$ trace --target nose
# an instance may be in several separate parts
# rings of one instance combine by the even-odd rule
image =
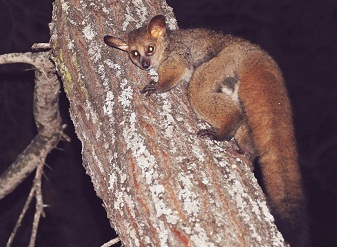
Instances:
[[[141,62],[141,63],[143,69],[148,69],[150,66],[150,61],[145,60]]]

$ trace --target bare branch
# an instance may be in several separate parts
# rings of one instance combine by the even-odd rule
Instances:
[[[0,64],[6,64],[19,63],[23,63],[32,64],[34,67],[39,68],[43,68],[43,64],[41,64],[41,60],[37,60],[39,53],[34,53],[29,52],[25,53],[16,53],[6,54],[0,55]],[[43,53],[46,55],[49,53]],[[38,57],[42,58],[42,56],[40,56]]]
[[[54,65],[49,58],[49,52],[32,53],[19,53],[0,55],[0,64],[11,63],[26,63],[31,64],[36,68],[35,73],[34,107],[34,116],[38,131],[38,133],[26,149],[19,155],[17,159],[0,177],[0,199],[4,197],[12,191],[36,168],[38,164],[43,163],[47,155],[57,144],[61,136],[64,136],[62,129],[61,120],[58,107],[58,97],[60,88],[60,84],[57,76],[55,72]]]
[[[40,218],[43,213],[43,204],[41,188],[41,182],[45,160],[48,154],[57,144],[62,137],[67,140],[70,140],[63,132],[64,126],[62,126],[58,105],[58,97],[60,88],[60,84],[54,68],[54,65],[49,58],[49,53],[45,52],[35,53],[22,53],[8,54],[0,56],[0,64],[11,63],[27,63],[35,66],[35,78],[34,101],[33,109],[35,121],[38,131],[38,133],[26,149],[19,155],[17,159],[0,177],[0,199],[12,191],[37,167],[35,178],[32,188],[16,224],[7,242],[7,247],[11,246],[17,231],[20,225],[35,194],[36,202],[36,207],[29,246],[34,247]],[[46,48],[46,46],[41,44],[34,45],[37,49]]]

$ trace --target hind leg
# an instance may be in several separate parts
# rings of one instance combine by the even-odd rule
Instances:
[[[224,93],[220,92],[203,92],[202,88],[198,87],[198,84],[194,85],[192,80],[189,87],[189,97],[191,105],[193,109],[199,117],[209,123],[213,127],[210,129],[204,129],[199,131],[198,134],[200,136],[206,136],[212,139],[221,141],[230,139],[234,136],[242,121],[243,117],[242,111],[239,105],[232,100],[229,96]]]
[[[197,114],[201,118],[210,124],[214,128],[202,130],[197,133],[201,136],[206,136],[216,140],[229,140],[234,136],[243,119],[243,115],[240,102],[238,96],[239,79],[235,70],[229,61],[223,61],[223,57],[217,56],[205,63],[204,63],[195,70],[190,82],[188,91],[191,105],[194,110]],[[224,65],[228,63],[228,67]]]

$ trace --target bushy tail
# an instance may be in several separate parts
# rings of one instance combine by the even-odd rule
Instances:
[[[308,229],[306,216],[305,201],[301,184],[301,177],[298,164],[298,158],[294,136],[291,108],[281,73],[273,60],[266,54],[260,52],[243,61],[239,74],[240,78],[239,94],[244,110],[258,156],[262,174],[264,186],[272,213],[274,215],[276,224],[286,240],[292,246],[298,247],[303,246],[308,246],[306,239]]]

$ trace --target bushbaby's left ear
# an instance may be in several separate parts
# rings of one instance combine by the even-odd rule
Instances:
[[[107,36],[104,37],[104,42],[108,45],[115,48],[125,51],[129,50],[128,49],[128,47],[127,43],[122,40],[122,39],[115,37],[107,35]]]
[[[154,38],[159,38],[164,36],[166,32],[166,28],[165,17],[162,15],[158,15],[154,17],[153,17],[148,25],[148,27],[147,29],[149,34]]]

